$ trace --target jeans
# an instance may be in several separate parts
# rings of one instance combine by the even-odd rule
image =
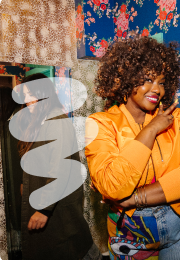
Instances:
[[[180,216],[175,213],[170,206],[156,206],[158,207],[146,208],[141,211],[136,210],[133,215],[133,217],[138,216],[140,216],[144,218],[146,217],[150,217],[154,216],[155,217],[156,225],[155,227],[158,233],[160,245],[159,248],[160,249],[158,259],[161,260],[180,260]],[[117,259],[119,258],[114,258],[112,255],[111,259]],[[138,257],[136,258],[134,254],[134,259],[138,259]],[[124,259],[124,256],[122,256],[122,259]],[[142,254],[141,252],[140,255]]]
[[[157,207],[147,208],[142,211],[135,211],[134,215],[151,216],[152,214],[155,216],[157,223],[158,232],[160,241],[160,247],[161,249],[159,253],[159,260],[179,260],[180,258],[180,216],[175,213],[170,206],[159,206]]]

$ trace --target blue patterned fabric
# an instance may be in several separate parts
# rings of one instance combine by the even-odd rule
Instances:
[[[87,57],[94,57],[98,58],[104,55],[108,45],[114,40],[121,38],[125,38],[133,34],[139,33],[143,36],[150,36],[160,32],[164,34],[164,41],[168,42],[173,40],[178,42],[180,38],[180,31],[178,27],[180,4],[177,0],[127,0],[123,2],[119,0],[118,1],[110,0],[76,0],[76,34],[77,44],[78,58]]]
[[[68,117],[72,118],[73,116],[72,100],[71,99],[72,95],[71,84],[71,69],[67,67],[65,67],[55,66],[55,84],[56,92],[61,103],[63,107],[63,111],[68,115]]]
[[[141,215],[134,215],[130,217],[126,215],[123,220],[122,227],[118,230],[117,223],[120,215],[119,211],[117,214],[110,210],[108,214],[108,221],[109,241],[109,250],[112,256],[111,259],[120,259],[124,260],[127,255],[131,260],[142,260],[147,259],[152,256],[154,259],[158,259],[159,251],[158,251],[160,244],[157,226],[156,219],[153,214],[145,216],[147,214]]]

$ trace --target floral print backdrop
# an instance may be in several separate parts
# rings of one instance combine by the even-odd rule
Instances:
[[[30,68],[25,66],[25,64],[16,63],[15,66],[0,65],[0,74],[3,75],[10,76],[15,75],[16,81],[16,85],[19,85],[24,77],[25,77],[25,72],[29,71],[30,69]],[[16,88],[17,93],[20,90]]]
[[[72,99],[71,80],[72,75],[71,71],[71,68],[65,67],[55,66],[55,84],[56,92],[63,107],[63,112],[66,113],[72,120],[73,114],[73,112],[69,112],[69,111],[73,111],[72,103]]]
[[[177,27],[180,14],[180,3],[176,0],[127,0],[122,3],[122,1],[108,0],[76,0],[76,29],[77,51],[79,58],[88,57],[94,57],[98,58],[103,56],[109,44],[110,44],[115,40],[128,37],[133,34],[139,33],[143,36],[150,36],[163,31],[165,43],[174,40],[178,41],[180,38],[180,32]]]

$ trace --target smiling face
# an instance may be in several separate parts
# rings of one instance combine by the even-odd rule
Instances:
[[[34,107],[35,107],[38,100],[35,96],[33,96],[25,84],[23,87],[24,101],[30,112],[31,113],[33,113],[34,109]]]
[[[153,78],[152,74],[147,75],[145,77],[144,85],[134,88],[134,90],[130,97],[128,98],[127,102],[126,107],[134,117],[140,116],[143,117],[147,111],[153,111],[156,107],[165,94],[165,90],[164,87],[165,83],[165,79],[163,75],[162,74],[158,76],[155,78]]]

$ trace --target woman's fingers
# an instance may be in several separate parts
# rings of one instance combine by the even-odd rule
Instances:
[[[30,230],[43,228],[45,226],[46,222],[43,222],[39,220],[37,221],[30,220],[28,224],[28,229]]]
[[[43,223],[39,221],[38,221],[35,228],[37,229],[41,228],[42,224],[45,224]]]
[[[174,120],[174,116],[171,114],[166,116],[168,117],[168,119],[170,123],[169,127],[170,126],[173,124]]]
[[[159,104],[159,109],[158,114],[162,114],[163,112],[163,105],[161,101]]]
[[[92,181],[90,185],[89,185],[91,189],[95,192],[99,192],[94,185]]]
[[[31,229],[36,229],[36,227],[38,223],[37,221],[33,221],[32,224]]]
[[[179,105],[178,98],[166,111],[165,109],[164,115],[168,115],[174,110],[177,105],[178,103]]]
[[[44,227],[47,222],[48,218],[47,216],[37,211],[31,216],[31,217],[28,224],[28,229],[30,230],[34,229],[38,229]]]
[[[45,226],[46,222],[45,222],[41,223],[40,229],[41,228],[43,228]]]
[[[33,222],[32,223],[31,218],[28,224],[28,229],[31,230],[32,230],[32,226]]]

